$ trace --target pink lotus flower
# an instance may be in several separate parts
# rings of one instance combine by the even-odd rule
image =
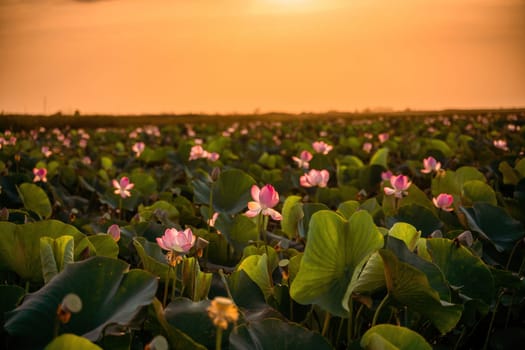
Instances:
[[[52,152],[48,146],[44,146],[41,148],[41,152],[45,155],[44,156],[47,158],[51,156],[53,152]]]
[[[137,142],[132,146],[132,150],[135,154],[135,155],[138,159],[143,152],[145,148],[145,146],[144,142]]]
[[[33,182],[39,182],[39,181],[43,182],[47,182],[47,169],[45,168],[34,168],[33,171],[34,177]]]
[[[379,142],[382,143],[386,142],[389,138],[389,134],[386,132],[384,133],[382,133],[378,135]]]
[[[299,168],[308,169],[309,167],[309,162],[313,157],[313,155],[309,152],[305,150],[303,150],[300,155],[300,157],[297,157],[293,156],[292,158],[297,164]]]
[[[196,146],[192,146],[190,153],[189,160],[196,160],[202,158],[207,158],[208,156],[208,152],[204,150],[202,146],[200,145],[194,145]]]
[[[390,170],[386,170],[388,171],[385,171],[381,173],[381,177],[382,181],[386,181],[390,180],[390,179],[393,175],[391,171]]]
[[[373,146],[372,143],[368,142],[365,142],[362,147],[363,151],[367,153],[371,153],[369,152],[371,151]]]
[[[452,206],[454,199],[452,195],[444,193],[442,193],[432,199],[433,202],[436,207],[445,211],[451,211],[454,209],[450,206]]]
[[[506,151],[508,150],[508,148],[506,140],[503,139],[493,140],[493,145],[497,148]]]
[[[248,211],[244,214],[249,217],[254,217],[262,213],[262,215],[271,216],[275,220],[281,220],[282,218],[281,214],[272,208],[276,206],[279,202],[279,195],[272,185],[268,184],[260,188],[256,185],[253,185],[251,189],[251,194],[253,201],[248,202]]]
[[[217,161],[220,157],[220,155],[219,154],[215,152],[208,153],[208,157],[207,155],[208,160],[212,161],[213,162]]]
[[[134,187],[134,184],[130,182],[129,178],[127,177],[122,177],[118,182],[115,178],[112,182],[113,186],[115,189],[114,194],[119,194],[122,198],[126,198],[131,196],[130,190]]]
[[[216,221],[219,215],[218,211],[217,213],[216,211],[208,221],[208,225],[211,227],[214,227]]]
[[[316,141],[312,143],[312,146],[314,150],[316,153],[327,154],[333,149],[333,146],[332,146],[328,144],[323,141]]]
[[[118,224],[114,224],[110,226],[109,226],[107,230],[107,234],[110,236],[117,242],[120,240],[121,231],[119,226]]]
[[[308,173],[300,177],[300,185],[304,187],[316,187],[314,186],[322,187],[326,187],[330,176],[329,172],[325,169],[321,170],[311,169]]]
[[[423,159],[423,163],[424,169],[421,170],[421,172],[426,174],[430,173],[434,171],[438,172],[441,168],[441,163],[431,156],[427,157],[428,158]]]
[[[407,176],[401,175],[397,175],[399,176],[391,176],[390,178],[390,182],[392,186],[392,188],[388,187],[384,187],[384,193],[387,195],[395,195],[395,197],[400,198],[407,194],[406,190],[410,187],[411,183]]]
[[[181,230],[179,231],[174,228],[169,228],[164,231],[164,236],[156,238],[157,243],[162,249],[170,251],[174,251],[181,254],[187,254],[193,246],[195,244],[196,238],[193,234],[190,228],[188,228],[183,231]]]

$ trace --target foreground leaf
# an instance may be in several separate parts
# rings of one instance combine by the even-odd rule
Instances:
[[[366,349],[374,350],[378,349],[393,350],[399,349],[406,350],[431,350],[432,348],[430,344],[419,334],[407,328],[388,324],[380,324],[382,325],[377,325],[369,329],[362,337],[360,345]]]

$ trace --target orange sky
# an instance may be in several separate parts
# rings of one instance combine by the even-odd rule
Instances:
[[[423,109],[525,107],[525,0],[154,0],[0,0],[0,111],[20,113],[71,113],[77,109],[82,113],[219,113],[263,111],[320,112],[331,110],[350,111],[381,107]]]

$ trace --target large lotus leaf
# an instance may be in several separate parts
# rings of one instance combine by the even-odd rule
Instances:
[[[390,350],[432,350],[432,346],[418,333],[408,328],[404,327],[387,324],[380,324],[382,325],[377,325],[367,330],[361,339],[360,345],[367,350],[375,350],[379,349]]]
[[[40,255],[42,267],[42,273],[44,278],[44,282],[47,283],[61,271],[62,271],[67,263],[74,262],[74,238],[68,235],[64,235],[55,239],[48,237],[40,237]]]
[[[25,290],[19,286],[11,285],[0,285],[0,320],[3,327],[4,321],[5,313],[14,309],[15,309],[18,304],[22,298],[25,294]]]
[[[130,181],[135,185],[133,190],[131,190],[132,195],[134,190],[139,191],[143,195],[147,197],[152,195],[152,194],[156,193],[157,189],[157,183],[154,178],[150,174],[144,173],[142,169],[136,169],[130,176]]]
[[[216,327],[208,316],[206,309],[210,306],[210,301],[206,300],[195,302],[186,298],[176,298],[175,300],[169,303],[164,312],[165,319],[170,325],[183,332],[196,342],[205,346],[209,349],[214,348]],[[231,325],[226,332],[226,336],[223,335],[223,341],[227,341],[227,336],[228,332],[231,328]]]
[[[492,303],[495,293],[494,280],[489,269],[479,257],[475,256],[466,248],[448,239],[437,238],[427,240],[427,247],[434,263],[439,266],[449,283],[462,294],[473,299],[480,299],[488,305]]]
[[[446,302],[440,300],[438,292],[430,286],[429,281],[424,273],[418,269],[407,263],[401,262],[392,251],[386,249],[378,250],[383,260],[385,269],[385,280],[389,296],[398,304],[419,313],[431,321],[442,334],[449,332],[454,328],[461,317],[463,309],[461,305],[457,305]]]
[[[439,218],[435,215],[433,211],[428,209],[429,208],[416,204],[411,204],[400,207],[397,213],[394,217],[387,220],[388,223],[395,222],[405,222],[410,224],[414,226],[417,230],[421,231],[423,236],[428,236],[434,231],[438,229],[442,228],[442,223]]]
[[[359,209],[360,205],[358,201],[353,200],[349,200],[342,203],[338,206],[337,211],[340,214],[346,219],[348,219]]]
[[[28,183],[22,183],[18,188],[19,194],[22,201],[25,209],[29,210],[37,214],[41,218],[47,219],[51,216],[52,212],[52,207],[49,199],[47,195],[43,189],[38,186],[34,184]]]
[[[245,258],[239,265],[237,269],[239,271],[244,271],[259,287],[263,293],[267,301],[274,292],[273,289],[273,283],[271,279],[271,274],[277,266],[275,263],[268,266],[268,256],[265,254],[261,255],[251,255]]]
[[[168,266],[166,257],[163,253],[161,248],[157,244],[141,239],[137,238],[133,240],[133,244],[141,260],[143,269],[161,278],[163,282],[165,281],[169,266]],[[172,277],[173,279],[173,275],[170,275],[170,281]]]
[[[405,206],[410,206],[415,205],[420,206],[426,209],[432,213],[435,212],[436,209],[432,202],[422,190],[418,188],[414,183],[407,189],[408,195],[403,197],[404,198],[399,199],[392,195],[390,196],[384,196],[382,206],[385,215],[391,217],[396,215],[397,210]],[[388,187],[391,185],[387,182],[384,182],[384,185]]]
[[[251,349],[255,349],[260,350],[264,349],[301,350],[306,350],[310,349],[315,350],[332,349],[332,347],[323,336],[318,333],[311,331],[296,324],[287,322],[276,318],[267,318],[267,319],[255,321],[239,326],[235,332],[230,333],[230,348],[238,350]]]
[[[129,270],[129,265],[120,260],[103,257],[94,257],[83,261],[67,265],[64,271],[59,274],[46,285],[35,293],[28,295],[20,306],[6,315],[8,319],[5,325],[6,331],[14,337],[27,337],[29,334],[34,342],[40,344],[46,344],[53,338],[56,313],[57,308],[68,293],[76,293],[82,301],[83,307],[79,313],[72,315],[70,322],[61,327],[62,333],[72,333],[83,336],[90,340],[98,339],[106,326],[112,324],[127,325],[135,317],[142,307],[151,303],[156,293],[158,282],[156,277],[149,273],[142,270]]]
[[[194,202],[200,204],[210,204],[211,188],[211,179],[209,179],[209,176],[202,176],[193,179],[191,183],[193,188],[194,196]]]
[[[442,140],[436,139],[426,139],[426,144],[427,150],[436,150],[440,152],[446,157],[450,157],[453,155],[453,151],[452,151],[447,143]]]
[[[400,261],[411,265],[425,274],[431,287],[438,292],[441,300],[450,301],[451,297],[448,285],[443,274],[437,266],[431,262],[423,259],[413,252],[417,243],[410,236],[410,227],[405,227],[404,229],[400,227],[395,231],[389,234],[386,241],[385,247],[394,253]],[[384,265],[383,260],[376,251],[370,258],[355,284],[355,286],[350,285],[349,290],[353,289],[357,293],[371,293],[385,286]],[[347,303],[350,295],[348,290],[343,301],[344,305]],[[396,236],[402,237],[401,241]],[[418,233],[413,236],[418,236]]]
[[[372,165],[378,165],[386,169],[388,168],[388,159],[389,149],[387,148],[380,148],[373,154],[370,160],[369,164]]]
[[[97,256],[104,256],[113,258],[117,258],[119,253],[119,247],[117,243],[110,235],[104,234],[97,234],[93,235],[87,236],[87,238],[94,248]]]
[[[283,204],[282,213],[282,217],[281,226],[282,230],[286,235],[289,238],[297,237],[299,234],[298,229],[298,225],[300,221],[304,215],[301,202],[302,197],[292,195],[287,197]]]
[[[232,169],[222,172],[219,178],[213,187],[213,206],[215,211],[227,214],[235,214],[246,208],[248,202],[252,200],[250,192],[251,188],[255,183],[254,179],[243,171],[238,169]]]
[[[520,179],[525,178],[525,158],[523,158],[517,162],[515,166],[515,170],[520,174]]]
[[[19,225],[8,222],[0,222],[0,270],[11,270],[17,273],[22,279],[37,283],[43,282],[42,269],[40,258],[40,238],[45,236],[55,239],[65,235],[73,236],[75,241],[75,245],[85,237],[82,233],[78,231],[75,227],[56,220],[47,220]]]
[[[342,305],[342,300],[350,282],[356,278],[363,265],[372,253],[383,246],[383,237],[375,225],[369,213],[365,211],[358,211],[347,221],[334,212],[324,210],[313,214],[308,235],[308,240],[298,273],[291,286],[290,293],[294,300],[302,304],[317,304],[334,315],[346,318],[348,314]]]
[[[52,340],[43,350],[63,350],[67,349],[84,350],[102,350],[102,348],[83,337],[72,334],[63,334]]]
[[[202,272],[197,259],[193,257],[183,259],[182,278],[184,283],[184,287],[186,292],[185,294],[190,296],[191,300],[198,301],[207,298],[211,285],[213,274],[206,272]]]
[[[153,219],[156,221],[158,220],[167,226],[172,226],[178,222],[179,212],[176,207],[172,205],[172,204],[162,200],[159,200],[149,206],[140,205],[138,209],[139,221],[149,221]]]
[[[167,337],[167,339],[171,349],[200,350],[206,350],[206,347],[194,341],[191,337],[172,325],[166,320],[165,311],[159,300],[155,298],[148,308],[149,317],[147,318],[153,321],[146,323],[150,325],[156,321]]]
[[[445,193],[450,194],[455,196],[455,198],[459,197],[460,193],[460,187],[456,180],[456,173],[451,170],[444,170],[437,173],[435,177],[432,178],[431,187],[432,196],[437,197],[440,193]]]
[[[227,281],[233,298],[236,304],[240,307],[252,310],[261,309],[267,307],[266,301],[261,289],[257,285],[247,274],[245,271],[239,270],[229,275]]]
[[[525,236],[525,230],[519,221],[512,218],[503,208],[487,203],[475,203],[472,208],[459,207],[466,216],[469,225],[472,230],[477,232],[492,243],[499,252],[510,251],[513,247],[516,241]]]
[[[489,203],[495,206],[497,205],[497,201],[496,194],[490,186],[484,182],[479,180],[469,180],[464,183],[462,189],[463,201],[463,205],[467,206],[471,205],[476,202],[484,202]]]
[[[229,244],[233,245],[236,250],[241,251],[248,245],[250,241],[256,241],[260,239],[256,223],[251,219],[243,215],[237,215],[233,217],[228,215],[220,214],[215,224],[215,228],[228,240]]]
[[[498,166],[498,170],[502,173],[503,177],[503,183],[507,185],[515,185],[519,182],[520,178],[520,176],[519,172],[511,167],[506,161],[502,161]]]
[[[329,209],[325,204],[319,203],[302,203],[302,209],[303,215],[302,219],[299,223],[299,233],[301,237],[306,238],[309,231],[309,227],[310,223],[312,217],[316,212]]]
[[[456,170],[455,177],[456,175],[456,181],[459,187],[461,188],[468,181],[476,180],[484,182],[486,182],[486,178],[485,177],[480,171],[475,168],[471,166],[462,166]]]
[[[379,165],[374,164],[366,166],[359,169],[358,176],[357,187],[369,192],[375,191],[378,184],[381,183],[381,176],[382,172],[384,172],[386,168]]]

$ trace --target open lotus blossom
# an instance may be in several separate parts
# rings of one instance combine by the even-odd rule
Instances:
[[[119,195],[123,198],[126,198],[131,196],[130,190],[133,189],[134,185],[135,184],[131,183],[128,177],[122,177],[119,182],[115,179],[111,180],[114,188],[114,193]]]
[[[121,231],[119,226],[118,224],[114,224],[110,226],[109,226],[107,230],[107,234],[110,236],[117,242],[120,240]]]
[[[193,246],[195,244],[196,238],[193,234],[191,229],[189,228],[180,231],[174,228],[169,228],[165,230],[163,237],[157,237],[156,240],[159,246],[163,249],[169,251],[173,251],[180,254],[187,254]]]
[[[389,187],[384,187],[384,193],[387,195],[394,195],[398,198],[402,198],[403,196],[408,194],[406,190],[410,187],[411,183],[407,176],[403,175],[399,175],[395,176],[391,176],[390,178],[390,182],[393,188]]]
[[[137,158],[142,154],[145,148],[145,146],[144,142],[137,142],[132,146],[132,150]]]
[[[452,195],[444,193],[442,193],[432,199],[432,200],[435,206],[440,209],[447,211],[451,211],[453,210],[452,205],[454,200]]]
[[[307,173],[300,177],[300,185],[304,187],[314,187],[316,186],[321,187],[326,187],[330,176],[329,172],[325,169],[321,170],[312,169]]]
[[[254,217],[262,213],[263,215],[270,216],[275,220],[281,220],[282,218],[281,214],[272,208],[276,206],[279,202],[279,195],[272,185],[268,184],[260,188],[256,185],[253,185],[251,189],[251,194],[253,201],[248,202],[248,208],[249,210],[245,212],[245,215],[249,217]]]
[[[39,181],[43,182],[47,182],[47,169],[45,168],[34,168],[33,171],[34,177],[33,182],[39,182]]]
[[[367,153],[371,153],[369,152],[371,151],[373,147],[372,143],[368,142],[365,142],[362,147],[363,151]]]
[[[434,171],[438,172],[441,168],[441,163],[431,156],[427,157],[428,158],[423,159],[423,164],[424,168],[420,171],[426,174],[430,173]]]
[[[309,167],[309,162],[313,157],[313,155],[309,152],[305,150],[303,150],[300,155],[300,157],[297,157],[293,156],[292,159],[297,163],[298,167],[304,169],[308,169]]]
[[[323,141],[316,141],[312,143],[312,146],[315,152],[327,155],[333,148],[334,147],[328,144]]]
[[[53,153],[48,146],[44,146],[41,149],[41,151],[44,155],[46,158],[49,158],[52,154]]]
[[[213,162],[218,160],[220,157],[219,153],[214,152],[210,152],[206,151],[200,144],[196,144],[198,145],[195,145],[191,148],[190,153],[189,160],[206,159],[208,159]]]

